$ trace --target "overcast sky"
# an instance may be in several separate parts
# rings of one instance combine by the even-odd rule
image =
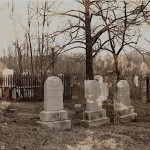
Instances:
[[[12,0],[0,0],[0,8],[1,6],[0,13],[0,43],[1,47],[0,50],[1,54],[3,53],[3,49],[7,49],[8,46],[10,42],[15,41],[15,37],[13,23],[11,19],[9,18],[9,14],[7,2]],[[19,19],[20,20],[22,24],[26,24],[27,16],[27,12],[26,7],[27,9],[27,4],[28,0],[14,0],[17,19]],[[146,25],[144,25],[141,27],[141,31],[142,37],[139,43],[140,46],[148,50],[149,50],[150,44],[149,44],[143,39],[145,38],[149,40],[150,42],[150,26]],[[64,4],[61,5],[62,9],[69,8],[74,8],[78,6],[72,1],[74,0],[65,0]],[[19,25],[17,26],[18,34],[21,37],[24,33],[22,28]],[[55,26],[55,24],[52,25]],[[61,0],[56,0],[59,1]],[[52,26],[51,28],[53,28]]]

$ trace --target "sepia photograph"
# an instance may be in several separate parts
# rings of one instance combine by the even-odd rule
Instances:
[[[0,150],[150,150],[150,0],[0,0]]]

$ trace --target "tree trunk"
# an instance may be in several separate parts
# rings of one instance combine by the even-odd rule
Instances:
[[[117,78],[117,83],[120,79],[120,73],[118,65],[118,55],[117,54],[113,54],[115,65],[115,70]]]
[[[94,79],[93,70],[93,66],[92,51],[92,43],[91,30],[91,26],[90,11],[90,4],[89,0],[85,0],[85,23],[86,39],[86,79],[94,80],[92,79]]]

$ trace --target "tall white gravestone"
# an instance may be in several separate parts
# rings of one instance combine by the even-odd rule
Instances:
[[[60,78],[55,76],[51,76],[53,77],[48,77],[44,84],[44,112],[43,110],[40,114],[40,120],[42,120],[37,122],[40,123],[44,125],[46,125],[51,128],[55,128],[60,130],[64,130],[72,128],[71,127],[71,123],[69,119],[68,121],[68,115],[67,111],[63,110],[63,86],[62,82]]]
[[[95,80],[86,80],[85,83],[85,90],[86,106],[86,111],[83,112],[83,118],[82,122],[83,122],[85,126],[91,127],[92,126],[96,126],[103,125],[107,123],[110,123],[110,119],[107,117],[106,116],[106,110],[104,109],[102,109],[102,103],[100,95],[100,88],[99,83]]]
[[[118,112],[119,116],[119,122],[125,123],[124,122],[136,121],[137,117],[137,115],[138,114],[134,113],[134,109],[132,105],[131,107],[130,95],[130,91],[128,82],[125,80],[120,80],[117,84],[117,99],[115,103],[115,110]]]

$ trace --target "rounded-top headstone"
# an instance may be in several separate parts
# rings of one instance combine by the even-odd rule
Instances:
[[[63,86],[62,82],[60,78],[55,76],[50,76],[52,77],[48,77],[45,82],[44,85],[44,110],[47,111],[52,111],[63,110]]]
[[[118,89],[120,87],[121,88],[125,87],[129,87],[129,85],[127,81],[125,80],[120,80],[117,84]]]
[[[117,102],[120,103],[120,107],[122,107],[119,109],[124,109],[130,107],[131,106],[130,95],[130,91],[128,82],[125,80],[120,80],[117,84]]]
[[[94,78],[94,80],[98,81],[100,83],[104,82],[103,81],[103,77],[100,75],[95,75]]]

